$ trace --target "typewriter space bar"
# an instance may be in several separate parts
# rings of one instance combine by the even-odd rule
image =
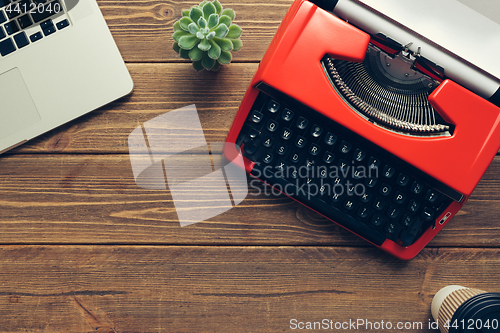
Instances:
[[[305,191],[283,178],[277,177],[272,177],[271,175],[263,173],[257,165],[255,165],[251,173],[258,178],[265,181],[267,184],[271,185],[279,190],[294,188],[293,193],[287,190],[285,194],[295,199],[326,217],[345,227],[365,239],[379,246],[383,244],[387,237],[383,234],[358,221],[350,215],[346,214],[337,208],[314,196],[310,195]],[[268,177],[260,177],[265,174]]]

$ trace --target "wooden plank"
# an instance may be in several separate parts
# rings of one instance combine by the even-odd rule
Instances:
[[[499,249],[428,249],[411,262],[402,262],[369,249],[324,247],[180,247],[100,246],[2,246],[0,250],[0,307],[2,332],[36,331],[55,332],[276,332],[290,331],[290,320],[295,319],[302,322],[329,320],[340,322],[363,320],[374,323],[389,322],[396,326],[398,322],[422,323],[423,328],[390,331],[421,332],[436,332],[427,326],[431,318],[430,305],[433,295],[441,288],[451,283],[493,291],[500,291],[500,282],[494,277],[500,274]],[[387,332],[387,329],[372,329],[360,325],[358,332]]]
[[[223,142],[235,116],[244,94],[257,68],[257,64],[232,64],[217,73],[198,73],[187,64],[129,64],[128,67],[135,84],[132,94],[37,138],[26,144],[9,152],[13,154],[22,153],[128,153],[127,139],[130,133],[139,125],[166,112],[195,103],[208,142]]]
[[[129,0],[124,2],[99,0],[98,3],[114,38],[123,57],[126,62],[187,62],[179,57],[172,49],[173,41],[172,37],[173,31],[173,24],[182,17],[181,11],[199,3],[201,1],[174,1],[164,2],[156,0],[144,1],[137,1]],[[237,52],[233,52],[233,62],[257,62],[261,60],[279,25],[293,1],[289,0],[280,0],[267,3],[258,3],[248,0],[240,1],[222,1],[224,8],[233,8],[236,12],[234,23],[238,24],[243,30],[241,38],[243,42],[243,48]]]
[[[3,175],[0,180],[0,244],[59,243],[177,244],[244,245],[347,245],[368,246],[368,244],[297,203],[281,195],[275,196],[269,189],[252,182],[248,196],[239,206],[207,221],[187,227],[180,227],[170,193],[165,190],[148,190],[139,188],[135,183],[128,155],[13,155],[0,158],[0,169]],[[459,246],[498,247],[500,243],[500,230],[496,219],[500,214],[500,158],[496,158],[470,200],[459,213],[432,242],[431,246]],[[198,156],[186,156],[187,160],[193,158],[193,165],[197,165]]]

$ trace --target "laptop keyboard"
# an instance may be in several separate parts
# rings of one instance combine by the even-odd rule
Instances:
[[[252,174],[284,193],[297,199],[322,214],[378,245],[389,239],[404,247],[414,243],[425,230],[435,224],[438,217],[454,200],[461,201],[462,195],[371,142],[315,111],[304,106],[285,95],[281,94],[282,99],[270,96],[261,92],[255,102],[236,143],[243,148],[243,155],[255,163]]]
[[[28,46],[52,34],[69,26],[70,22],[66,16],[60,0],[48,1],[50,0],[24,0],[18,1],[0,0],[0,59]]]

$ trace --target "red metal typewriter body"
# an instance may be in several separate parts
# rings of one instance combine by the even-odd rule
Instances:
[[[494,105],[452,81],[446,79],[429,95],[429,101],[446,122],[455,125],[451,136],[419,137],[398,133],[373,124],[355,112],[334,89],[321,63],[324,56],[329,55],[337,59],[360,62],[364,59],[371,36],[306,0],[296,0],[290,8],[267,51],[245,95],[227,138],[227,142],[235,143],[246,121],[263,84],[295,100],[299,103],[333,120],[340,125],[366,139],[463,195],[449,204],[439,216],[435,216],[434,226],[426,229],[412,245],[404,246],[399,242],[388,239],[375,245],[401,259],[411,259],[449,222],[451,217],[463,206],[499,149],[500,143],[500,109]],[[256,163],[245,158],[245,168],[250,174]],[[234,150],[224,152],[229,158],[238,153]],[[308,207],[308,202],[299,201]],[[242,148],[245,152],[245,143]]]

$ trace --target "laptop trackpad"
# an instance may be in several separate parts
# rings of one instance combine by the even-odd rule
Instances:
[[[0,75],[0,139],[6,137],[40,121],[40,116],[18,68],[14,68]]]

